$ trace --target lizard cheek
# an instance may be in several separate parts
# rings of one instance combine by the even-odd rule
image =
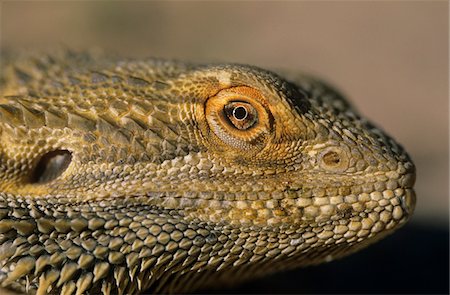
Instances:
[[[349,163],[349,158],[347,154],[343,150],[338,147],[329,147],[322,151],[319,155],[319,161],[321,168],[327,171],[334,172],[343,172],[348,169]]]

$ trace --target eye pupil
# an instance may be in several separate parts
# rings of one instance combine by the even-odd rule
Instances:
[[[235,128],[242,130],[246,130],[254,126],[258,121],[258,113],[256,109],[250,103],[244,102],[231,102],[224,106],[224,110],[223,114],[227,117],[229,123]]]
[[[239,106],[234,108],[233,113],[234,118],[239,121],[245,120],[247,118],[248,112],[246,108],[242,106]]]

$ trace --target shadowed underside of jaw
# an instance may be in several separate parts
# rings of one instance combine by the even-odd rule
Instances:
[[[304,76],[293,84],[268,71],[241,65],[213,65],[199,66],[152,59],[143,61],[96,59],[61,55],[51,59],[41,57],[29,62],[18,61],[5,69],[7,94],[0,99],[0,286],[32,293],[61,292],[65,294],[99,293],[172,292],[188,291],[215,282],[236,282],[279,270],[325,262],[355,251],[385,236],[406,222],[414,210],[415,198],[413,188],[415,173],[413,164],[403,149],[384,133],[359,116],[341,96],[323,83]]]

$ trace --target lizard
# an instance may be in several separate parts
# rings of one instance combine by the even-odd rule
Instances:
[[[220,284],[236,283],[275,272],[332,261],[370,245],[401,227],[410,218],[415,206],[415,166],[405,150],[383,131],[361,116],[342,94],[320,79],[301,74],[285,76],[253,66],[237,64],[200,64],[154,58],[140,59],[113,57],[102,54],[64,50],[55,54],[7,56],[2,71],[0,106],[0,281],[1,287],[29,294],[132,294],[144,292],[167,293],[187,292]]]

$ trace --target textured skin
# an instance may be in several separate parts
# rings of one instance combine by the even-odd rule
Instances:
[[[244,65],[197,65],[153,59],[133,60],[110,58],[84,53],[61,52],[54,55],[10,59],[2,70],[0,107],[0,286],[30,293],[92,294],[189,291],[221,282],[237,282],[272,272],[329,261],[355,251],[385,236],[406,222],[414,209],[414,166],[407,154],[395,141],[363,118],[335,91],[319,81],[303,76],[291,77],[292,83],[271,72]],[[253,112],[254,125],[239,131],[224,114],[225,105],[245,102]]]

